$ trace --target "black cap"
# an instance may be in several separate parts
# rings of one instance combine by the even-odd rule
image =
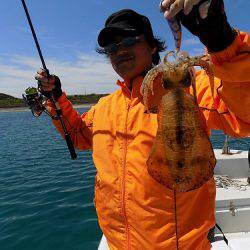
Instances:
[[[110,43],[111,42],[115,35],[129,35],[134,36],[142,34],[144,34],[146,37],[153,38],[153,33],[151,25],[149,19],[145,16],[141,15],[134,11],[130,9],[123,9],[119,11],[114,13],[106,19],[105,26],[100,32],[98,38],[98,42],[99,46],[103,47]]]

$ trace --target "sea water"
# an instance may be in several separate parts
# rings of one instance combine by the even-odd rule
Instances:
[[[60,137],[51,123],[50,118],[44,115],[38,118],[33,117],[30,112],[10,112],[0,113],[0,238],[0,250],[7,250],[93,250],[97,249],[101,234],[93,204],[93,192],[95,169],[91,157],[91,151],[82,152],[78,151],[78,159],[73,161],[70,157],[64,140]],[[222,148],[225,135],[220,131],[214,131],[211,138],[214,148]],[[231,148],[246,150],[250,147],[250,139],[238,140],[231,140]],[[79,113],[86,111],[80,108]]]

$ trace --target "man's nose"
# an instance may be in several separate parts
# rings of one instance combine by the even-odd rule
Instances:
[[[129,48],[123,47],[124,46],[119,46],[119,48],[117,50],[114,55],[116,56],[120,56],[129,55],[130,51]]]

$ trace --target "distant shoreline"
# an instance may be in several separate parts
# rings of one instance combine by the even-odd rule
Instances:
[[[27,107],[11,107],[7,108],[0,108],[0,113],[3,112],[24,112],[29,111],[31,110]],[[90,107],[96,104],[94,103],[88,103],[84,104],[77,104],[72,106],[77,109],[80,108],[92,108]]]
[[[76,104],[72,106],[75,108],[90,108],[96,104],[97,103],[87,103],[85,104]]]
[[[0,108],[0,113],[3,112],[22,112],[30,110],[27,108],[29,107],[11,107],[7,108]]]

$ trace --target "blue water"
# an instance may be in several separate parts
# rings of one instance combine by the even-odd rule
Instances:
[[[93,204],[93,190],[95,171],[91,157],[91,152],[77,152],[78,158],[75,162],[71,160],[65,144],[52,125],[49,117],[44,115],[35,119],[30,112],[9,112],[0,114],[0,136],[1,140],[0,147],[0,250],[73,250],[82,249],[91,250],[97,249],[98,243],[101,237],[101,232],[99,228]],[[214,148],[222,148],[224,137],[220,130],[212,133],[212,141]],[[230,141],[232,148],[246,150],[250,147],[250,139]],[[78,111],[83,112],[84,108]]]
[[[7,250],[51,250],[59,250],[96,249],[101,236],[93,204],[93,189],[95,170],[91,158],[91,151],[78,152],[78,159],[74,161],[71,160],[65,143],[57,133],[51,123],[50,118],[44,115],[35,119],[30,112],[10,112],[8,113],[0,113],[0,136],[1,140],[0,151],[0,250]]]

